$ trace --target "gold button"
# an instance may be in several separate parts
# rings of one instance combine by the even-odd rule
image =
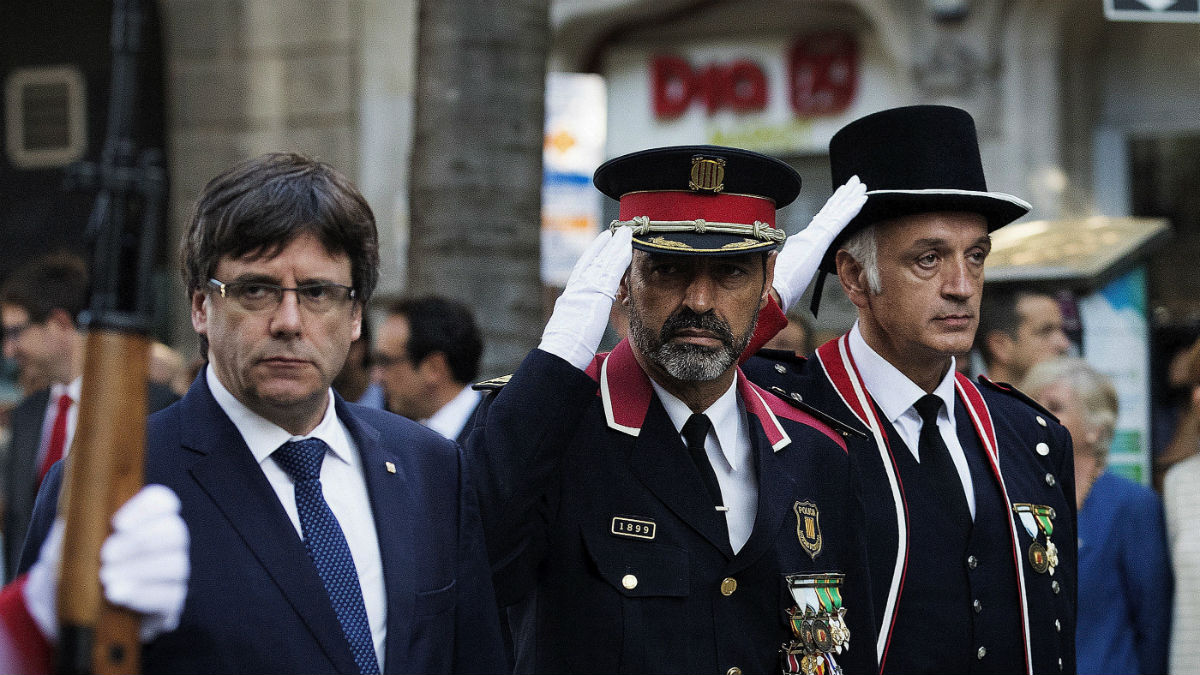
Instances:
[[[1041,456],[1045,456],[1049,454],[1050,450],[1048,444],[1043,442],[1039,442],[1035,447],[1036,452]]]
[[[742,675],[742,670],[736,666],[728,669],[726,675]]]
[[[730,596],[737,590],[737,580],[731,577],[723,580],[720,587],[721,593],[725,596]]]
[[[622,584],[625,589],[631,590],[635,588],[638,584],[638,580],[636,576],[632,574],[626,574],[622,579]]]
[[[1039,425],[1043,427],[1047,427],[1047,422],[1044,418],[1040,416],[1036,416],[1036,420]]]

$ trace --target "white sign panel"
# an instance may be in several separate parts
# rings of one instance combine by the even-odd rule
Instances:
[[[1200,22],[1200,0],[1105,0],[1105,15],[1109,20],[1120,21],[1165,22]]]

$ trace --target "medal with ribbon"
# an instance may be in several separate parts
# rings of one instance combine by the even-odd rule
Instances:
[[[1048,572],[1052,577],[1059,562],[1057,547],[1050,538],[1053,533],[1053,520],[1056,516],[1055,510],[1050,506],[1025,503],[1017,503],[1012,506],[1013,511],[1018,514],[1022,523],[1032,540],[1028,553],[1031,566],[1038,573]],[[1045,538],[1045,544],[1038,541],[1039,531]]]
[[[789,623],[795,638],[781,647],[784,675],[840,675],[842,670],[834,658],[834,654],[840,654],[849,647],[850,632],[844,620],[846,610],[842,605],[840,588],[843,578],[842,574],[817,574],[813,575],[786,575],[787,586],[797,606],[788,609]]]

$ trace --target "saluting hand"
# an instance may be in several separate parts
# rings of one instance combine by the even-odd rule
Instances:
[[[594,357],[608,322],[610,310],[621,280],[632,259],[632,228],[620,227],[615,233],[605,230],[597,236],[577,261],[562,294],[556,302],[554,310],[545,328],[539,348],[562,358],[581,370],[585,370]]]
[[[814,276],[826,251],[836,237],[859,212],[867,200],[866,187],[857,176],[852,176],[846,183],[837,189],[805,229],[789,237],[777,259],[773,287],[779,297],[781,308],[786,312],[802,295]]]

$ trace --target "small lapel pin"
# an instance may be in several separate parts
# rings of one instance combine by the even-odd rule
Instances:
[[[395,463],[388,461],[385,463],[385,467],[388,473],[395,474],[396,470]]]

